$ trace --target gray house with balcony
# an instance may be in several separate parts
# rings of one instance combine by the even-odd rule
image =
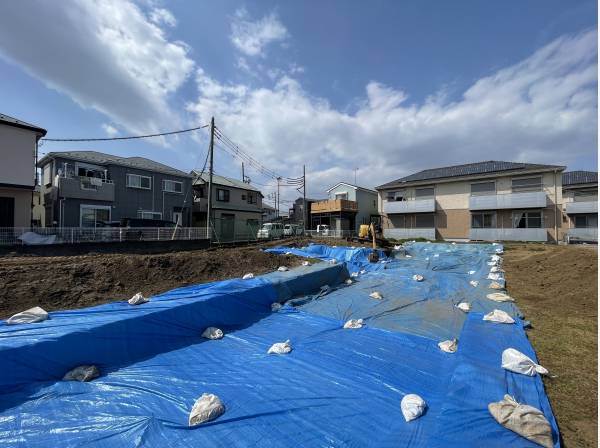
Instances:
[[[384,234],[390,238],[405,239],[418,238],[456,240],[469,240],[558,241],[563,239],[564,234],[561,221],[562,193],[562,166],[500,161],[486,161],[475,163],[423,170],[377,187],[379,194],[379,206],[383,219]]]
[[[570,172],[564,172],[562,178],[564,223],[566,224],[566,235],[569,241],[598,241],[598,185],[597,172],[587,171],[572,171]]]
[[[191,225],[191,207],[193,199],[191,188],[192,175],[160,163],[141,157],[123,157],[92,151],[70,151],[68,152],[50,152],[39,161],[38,166],[41,170],[42,178],[40,194],[45,211],[45,227],[93,227],[127,218],[141,218],[174,222],[184,227]]]

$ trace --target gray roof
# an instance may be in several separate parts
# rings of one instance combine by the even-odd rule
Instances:
[[[45,129],[19,119],[0,113],[0,123],[15,127],[17,127],[33,131],[37,133],[42,137],[46,135],[47,131]]]
[[[475,163],[451,166],[424,170],[379,186],[375,189],[381,189],[390,187],[401,186],[408,183],[419,182],[457,177],[483,175],[496,173],[525,171],[534,170],[564,170],[565,166],[536,164],[517,162],[493,161],[484,161]]]
[[[260,193],[260,190],[256,187],[249,184],[236,179],[218,175],[213,173],[213,183],[219,185],[231,187],[246,190],[256,191]],[[200,176],[198,171],[194,170],[193,169],[192,174],[194,177],[194,184],[201,184],[208,183],[209,179],[209,174],[205,172]]]
[[[598,184],[597,172],[591,171],[571,171],[569,172],[564,172],[562,176],[562,185],[564,186],[584,184]]]
[[[150,171],[163,173],[181,177],[191,178],[190,174],[155,161],[142,157],[121,157],[94,151],[67,151],[63,152],[50,152],[39,161],[38,166],[44,165],[46,160],[58,157],[61,158],[101,165],[108,165],[112,164]]]

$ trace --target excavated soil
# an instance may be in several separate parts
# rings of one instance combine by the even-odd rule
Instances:
[[[556,378],[545,378],[544,383],[562,434],[565,448],[597,446],[597,386],[598,348],[597,344],[598,318],[597,248],[593,246],[557,246],[529,244],[506,245],[504,259],[508,291],[516,299],[518,305],[533,326],[528,335],[537,353],[540,362]]]

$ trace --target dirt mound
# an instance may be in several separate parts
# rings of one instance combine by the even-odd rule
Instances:
[[[300,264],[302,260],[297,257],[264,253],[259,248],[244,247],[192,251],[154,255],[120,254],[102,254],[62,257],[9,257],[0,259],[0,317],[5,318],[15,313],[34,306],[40,306],[48,311],[86,307],[117,300],[128,299],[139,290],[148,296],[186,285],[239,277],[248,272],[259,274],[272,271],[282,265],[293,266]]]

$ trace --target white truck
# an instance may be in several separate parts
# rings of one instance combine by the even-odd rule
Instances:
[[[264,223],[257,233],[257,239],[261,240],[265,240],[282,238],[284,235],[284,231],[283,224],[279,223]]]

